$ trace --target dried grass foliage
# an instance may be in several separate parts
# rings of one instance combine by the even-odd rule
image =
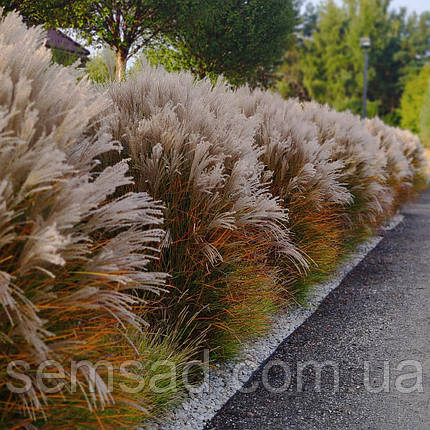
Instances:
[[[391,128],[377,119],[364,121],[348,112],[339,113],[326,106],[281,99],[278,95],[245,87],[232,91],[221,82],[214,86],[207,80],[197,81],[188,73],[171,74],[144,64],[140,73],[100,94],[83,79],[78,84],[72,70],[51,65],[49,52],[42,45],[43,33],[37,28],[27,29],[16,14],[9,14],[0,21],[0,371],[0,424],[21,429],[36,424],[42,428],[132,428],[144,417],[151,417],[175,398],[176,391],[161,398],[146,390],[133,397],[118,390],[110,394],[104,381],[107,372],[100,369],[94,385],[88,377],[89,368],[80,373],[79,388],[75,394],[70,391],[70,374],[62,393],[49,395],[40,390],[32,372],[40,362],[49,358],[65,364],[75,359],[94,361],[108,357],[116,366],[129,359],[173,358],[180,368],[194,352],[196,344],[211,346],[218,358],[234,355],[242,341],[265,330],[278,307],[300,299],[309,285],[332,273],[350,240],[360,240],[426,184],[426,157],[418,138],[407,131]],[[22,395],[12,395],[7,389],[6,367],[11,360],[28,360],[34,389]],[[142,377],[150,377],[150,367],[145,367]],[[149,322],[151,330],[141,330]]]
[[[0,268],[0,373],[5,376],[7,364],[15,360],[24,360],[32,365],[25,372],[33,382],[31,391],[13,395],[6,389],[6,377],[0,379],[1,404],[6,415],[25,414],[32,420],[62,415],[59,406],[64,401],[77,402],[76,408],[102,409],[116,400],[100,376],[92,383],[89,377],[90,366],[78,374],[78,392],[70,394],[70,374],[66,373],[67,384],[62,393],[50,395],[40,389],[33,370],[40,363],[52,358],[70,369],[70,359],[98,359],[114,354],[115,358],[137,355],[126,336],[127,329],[140,330],[144,321],[140,312],[141,300],[134,290],[158,292],[164,283],[165,274],[147,270],[148,263],[157,256],[156,249],[162,237],[162,206],[145,193],[128,193],[118,198],[112,197],[118,187],[130,184],[127,161],[121,161],[104,169],[99,168],[99,156],[105,152],[120,150],[102,125],[96,134],[88,136],[87,132],[95,124],[97,116],[107,107],[106,98],[99,96],[85,80],[76,85],[76,78],[67,69],[51,65],[49,51],[42,46],[43,33],[37,28],[27,29],[16,14],[8,14],[0,23]]]
[[[258,123],[232,107],[235,95],[220,83],[213,89],[209,80],[195,82],[193,77],[187,73],[173,74],[147,66],[140,74],[110,88],[114,109],[109,113],[110,125],[113,135],[122,145],[131,165],[137,191],[145,191],[165,203],[165,228],[167,232],[160,269],[171,274],[171,292],[164,297],[163,305],[177,312],[184,307],[199,313],[200,330],[209,330],[207,338],[209,347],[217,347],[211,340],[220,337],[219,331],[226,331],[227,322],[223,322],[216,303],[226,301],[232,274],[242,270],[244,265],[254,267],[255,276],[250,276],[241,288],[250,290],[261,283],[259,276],[272,277],[273,269],[267,267],[267,275],[260,275],[270,248],[275,256],[281,256],[299,266],[305,265],[305,260],[298,251],[289,236],[287,212],[279,197],[270,193],[268,184],[269,176],[261,157],[263,151],[253,139]],[[237,324],[236,336],[243,336],[246,331]],[[229,316],[222,310],[222,315],[233,325]],[[104,161],[111,164],[116,158]],[[233,333],[232,342],[237,342]]]

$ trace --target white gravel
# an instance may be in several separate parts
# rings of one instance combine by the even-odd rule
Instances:
[[[206,425],[236,391],[240,390],[256,369],[275,351],[279,344],[291,334],[313,314],[327,295],[333,290],[338,287],[347,274],[364,259],[367,254],[376,247],[381,240],[383,236],[376,236],[359,246],[346,262],[344,262],[329,281],[314,286],[309,294],[307,307],[299,306],[290,307],[285,313],[279,314],[273,318],[273,323],[269,332],[249,344],[245,345],[237,358],[215,368],[211,366],[210,370],[203,383],[165,419],[165,422],[146,424],[142,429],[149,430],[201,430]],[[403,221],[404,217],[398,213],[383,230],[391,230]]]

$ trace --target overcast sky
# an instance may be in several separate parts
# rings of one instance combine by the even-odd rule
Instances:
[[[392,8],[395,8],[406,7],[410,13],[414,11],[418,13],[421,13],[425,11],[430,11],[430,0],[392,0],[391,5]],[[322,0],[310,0],[315,4],[319,4]]]
[[[425,11],[430,11],[430,0],[393,0],[392,3],[392,8],[393,6],[397,8],[402,7],[406,7],[410,12],[415,11],[419,13],[421,13]]]

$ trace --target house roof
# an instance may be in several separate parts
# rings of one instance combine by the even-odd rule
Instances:
[[[47,36],[46,47],[51,48],[58,49],[81,56],[89,56],[90,52],[85,48],[65,34],[58,30],[54,29],[47,30]]]

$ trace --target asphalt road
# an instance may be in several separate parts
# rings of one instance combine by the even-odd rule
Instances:
[[[349,274],[338,288],[328,295],[316,312],[284,342],[253,376],[244,388],[251,392],[236,393],[207,426],[207,430],[291,430],[346,430],[350,429],[401,430],[430,430],[430,189],[417,202],[404,208],[405,221],[395,229],[388,232],[380,244]],[[318,377],[318,365],[321,371]]]

